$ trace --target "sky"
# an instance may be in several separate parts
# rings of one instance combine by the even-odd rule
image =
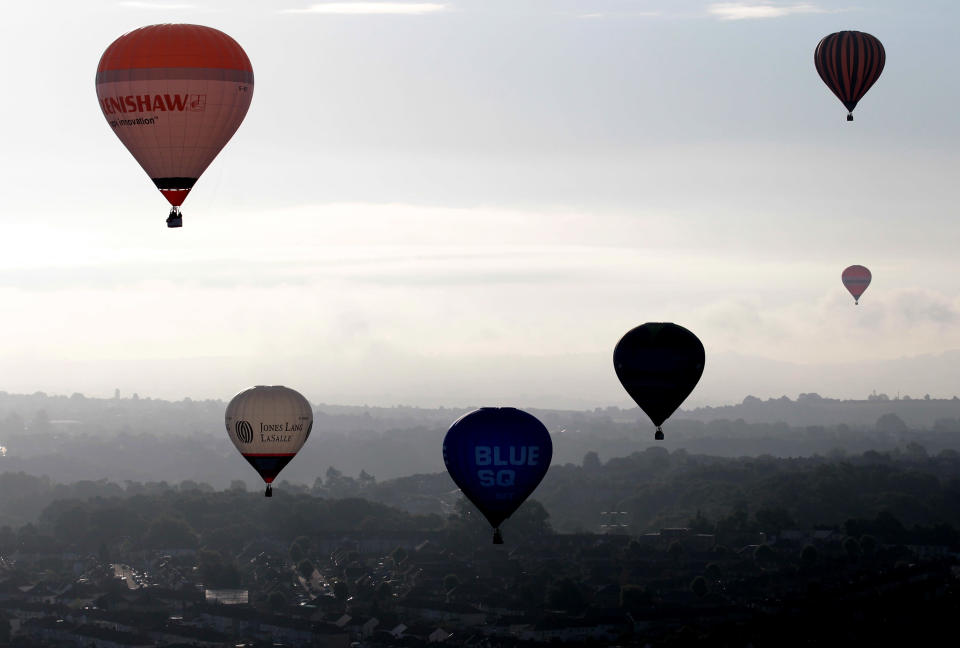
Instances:
[[[0,242],[0,390],[108,396],[115,390],[160,398],[227,398],[253,384],[287,384],[317,403],[438,406],[501,405],[573,408],[631,404],[612,371],[611,350],[624,332],[646,321],[673,321],[698,334],[708,352],[704,376],[688,405],[716,404],[805,392],[860,399],[872,390],[952,396],[960,379],[949,352],[960,349],[960,276],[957,272],[956,176],[960,166],[955,33],[960,7],[953,1],[714,2],[695,0],[446,0],[410,2],[200,0],[193,2],[56,1],[10,5],[0,29],[8,92],[0,110],[3,231]],[[166,229],[167,203],[106,124],[92,83],[100,55],[114,39],[133,28],[163,22],[192,22],[222,29],[243,45],[255,69],[255,92],[247,119],[184,203],[184,228]],[[853,124],[813,69],[813,50],[823,35],[844,29],[867,31],[883,41],[888,59],[882,77],[859,104]],[[856,262],[872,269],[874,281],[857,307],[839,282],[841,269]]]

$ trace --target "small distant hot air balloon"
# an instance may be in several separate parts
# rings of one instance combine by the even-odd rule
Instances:
[[[885,64],[885,50],[880,41],[872,35],[857,31],[842,31],[828,35],[821,40],[816,49],[814,59],[817,71],[824,82],[846,107],[848,111],[847,121],[853,121],[852,112],[859,101],[877,80],[882,72]]]
[[[698,338],[687,329],[672,323],[647,323],[633,329],[624,335],[615,347],[613,357],[616,374],[628,393],[648,416],[656,427],[655,439],[661,441],[664,437],[661,425],[683,402],[696,386],[704,370],[705,360],[704,347]]]
[[[463,493],[483,514],[494,529],[493,544],[503,544],[499,527],[531,494],[546,474],[552,458],[552,442],[546,427],[533,415],[518,409],[485,407],[466,414],[453,423],[443,440],[443,459],[449,474]]]
[[[870,284],[872,277],[870,270],[863,266],[859,265],[853,265],[846,268],[842,274],[842,283],[855,299],[855,305],[858,305],[860,298]]]
[[[250,61],[239,44],[223,32],[205,26],[185,24],[162,24],[139,28],[118,38],[102,54],[96,76],[96,90],[101,109],[110,126],[172,206],[167,221],[168,227],[181,227],[182,217],[179,208],[200,176],[231,138],[243,120],[252,99],[254,79]]]
[[[313,422],[312,410],[308,401],[298,391],[282,386],[257,386],[237,394],[228,404],[225,414],[225,422],[227,433],[239,452],[254,468],[267,484],[265,496],[272,497],[271,484],[280,472],[294,457],[309,437]]]

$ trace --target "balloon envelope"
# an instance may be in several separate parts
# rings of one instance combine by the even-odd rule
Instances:
[[[313,417],[310,403],[298,392],[283,386],[258,386],[237,394],[228,404],[225,414],[225,422],[227,433],[237,449],[261,476],[268,485],[272,483],[283,468],[290,462],[307,440],[312,429]]]
[[[871,282],[872,276],[871,272],[866,267],[859,265],[853,265],[846,268],[842,274],[842,280],[843,284],[854,298],[856,304]]]
[[[443,459],[449,474],[463,493],[481,512],[495,529],[495,543],[499,538],[498,526],[513,513],[535,489],[547,472],[552,458],[552,441],[546,428],[535,416],[515,408],[488,408],[479,409],[464,415],[452,424],[443,441]]]
[[[624,335],[615,347],[613,358],[616,373],[625,389],[658,428],[657,439],[662,438],[661,425],[683,402],[696,386],[703,372],[705,361],[705,354],[703,346],[699,339],[687,329],[672,323],[647,323],[633,329]]]
[[[816,68],[823,81],[848,109],[848,121],[853,121],[852,112],[857,104],[879,77],[885,65],[885,51],[880,41],[870,34],[856,31],[842,31],[825,36],[816,47],[814,59]]]
[[[250,62],[240,45],[229,36],[213,28],[187,24],[162,24],[143,27],[122,35],[108,47],[101,57],[96,74],[96,90],[101,109],[111,128],[147,173],[172,206],[180,206],[202,173],[231,138],[244,118],[252,99],[254,78]]]

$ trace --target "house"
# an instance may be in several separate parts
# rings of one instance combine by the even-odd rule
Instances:
[[[234,637],[252,635],[258,630],[258,613],[253,608],[243,605],[217,606],[204,605],[198,607],[194,622],[201,627],[207,627]]]
[[[445,623],[463,627],[478,626],[484,624],[487,616],[485,612],[465,603],[445,602],[423,599],[413,599],[409,597],[397,603],[398,611],[426,621]]]
[[[436,628],[433,632],[429,634],[427,638],[429,643],[440,643],[445,641],[453,636],[453,634],[448,632],[441,628]]]

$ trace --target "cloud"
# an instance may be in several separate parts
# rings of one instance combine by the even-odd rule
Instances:
[[[128,1],[119,2],[119,5],[125,7],[139,9],[162,10],[176,10],[195,9],[198,5],[186,3],[170,3],[154,2],[130,0]]]
[[[353,15],[419,15],[444,11],[450,8],[449,3],[425,2],[406,3],[402,2],[330,2],[319,4],[315,4],[303,9],[287,9],[281,13],[307,13]]]
[[[832,13],[830,11],[809,3],[801,3],[786,5],[768,3],[729,2],[725,3],[714,3],[708,6],[708,13],[722,20],[741,20],[775,18],[798,14]]]

